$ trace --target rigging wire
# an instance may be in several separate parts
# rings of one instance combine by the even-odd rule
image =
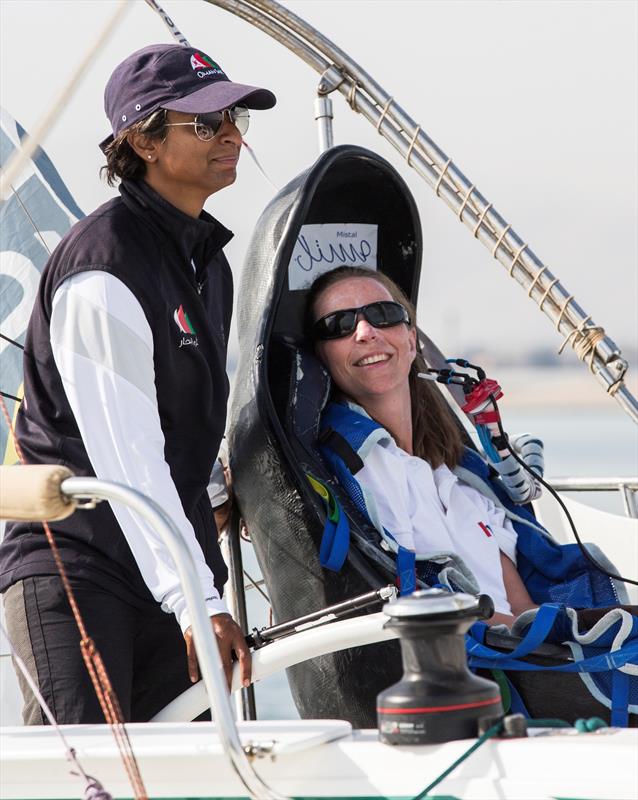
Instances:
[[[6,639],[10,650],[10,654],[38,702],[49,723],[53,727],[60,738],[65,749],[67,759],[77,771],[71,770],[71,774],[80,776],[86,783],[85,794],[90,789],[100,791],[99,800],[113,800],[112,796],[104,790],[99,781],[85,772],[77,756],[76,750],[69,744],[62,729],[58,723],[23,661],[13,646],[8,632],[0,622],[0,630]],[[94,790],[92,796],[96,797]]]
[[[51,250],[32,216],[29,212],[19,193],[11,182],[9,185],[19,204],[34,230],[34,231],[42,243],[49,256],[51,255]]]
[[[0,338],[19,348],[23,350],[25,349],[23,344],[22,346],[22,344],[0,332]]]
[[[0,390],[0,395],[4,398],[12,400],[16,402],[22,402],[22,398],[13,395]]]

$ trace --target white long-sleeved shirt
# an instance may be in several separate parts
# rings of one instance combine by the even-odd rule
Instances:
[[[463,483],[444,465],[434,469],[423,459],[410,455],[389,439],[383,439],[372,447],[364,462],[364,466],[356,475],[356,479],[366,490],[368,505],[373,504],[371,518],[376,519],[392,534],[400,545],[421,555],[445,552],[457,553],[472,571],[482,592],[488,593],[494,602],[496,611],[511,614],[511,608],[507,599],[500,560],[501,551],[515,563],[517,534],[502,510],[476,489]]]
[[[207,565],[191,524],[186,516],[164,455],[165,440],[161,427],[155,390],[152,333],[140,304],[129,289],[117,277],[101,271],[87,271],[68,278],[57,290],[53,298],[50,328],[53,355],[90,461],[97,477],[125,484],[155,499],[181,530],[194,559],[209,615],[229,612],[214,585],[213,574]],[[164,611],[175,614],[183,632],[190,626],[190,620],[174,563],[162,541],[149,525],[121,504],[112,503],[113,511],[147,586]]]

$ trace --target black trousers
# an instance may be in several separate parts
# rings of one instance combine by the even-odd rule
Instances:
[[[185,642],[174,615],[164,613],[158,604],[150,602],[133,605],[87,581],[74,579],[71,583],[88,633],[101,655],[126,721],[147,721],[168,703],[191,685],[188,675]],[[103,723],[104,717],[81,653],[79,632],[59,576],[36,576],[17,582],[4,593],[4,602],[8,631],[12,642],[58,722],[62,724]],[[23,714],[25,724],[46,724],[46,719],[21,673],[17,671],[25,703]]]

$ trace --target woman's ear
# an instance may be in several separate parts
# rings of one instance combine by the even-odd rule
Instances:
[[[328,366],[325,359],[324,355],[325,349],[322,341],[316,341],[314,347],[314,353],[318,359],[326,369],[329,372]]]
[[[129,144],[136,154],[146,163],[154,163],[157,159],[163,140],[152,138],[142,133],[133,132],[128,135],[127,140]]]
[[[417,352],[417,332],[415,327],[409,329],[409,343],[410,349],[411,363],[415,359]]]

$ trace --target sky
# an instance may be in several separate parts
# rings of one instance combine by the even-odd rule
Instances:
[[[591,317],[628,353],[638,345],[637,196],[638,87],[637,40],[637,2],[469,0],[442,2],[435,0],[299,0],[284,3],[352,56],[428,133],[548,266]],[[461,355],[469,347],[515,358],[534,348],[558,348],[561,341],[550,322],[503,269],[362,116],[351,113],[341,95],[335,94],[335,143],[356,143],[380,153],[403,174],[416,198],[424,231],[424,252],[418,321],[446,351]],[[270,112],[253,112],[247,139],[278,189],[310,165],[319,154],[313,106],[318,75],[263,32],[201,0],[164,0],[163,6],[189,41],[219,61],[232,80],[270,87],[278,96],[278,105]],[[32,129],[50,107],[116,7],[114,0],[0,0],[1,49],[0,102],[25,128]],[[65,104],[43,143],[85,213],[114,194],[97,176],[103,159],[96,145],[109,132],[102,105],[103,88],[113,68],[134,49],[171,39],[161,19],[141,0],[136,0],[106,47],[94,52],[77,93]],[[253,225],[274,192],[244,152],[236,185],[213,196],[205,207],[236,234],[227,251],[237,282]],[[575,364],[575,355],[566,353],[565,362]]]

